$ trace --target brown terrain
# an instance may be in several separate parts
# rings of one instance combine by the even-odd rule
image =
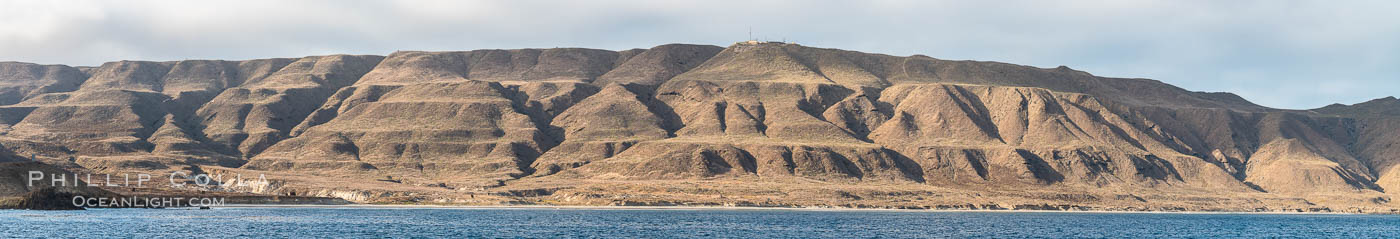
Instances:
[[[942,60],[920,55],[904,57],[777,43],[739,43],[728,47],[676,44],[622,51],[570,48],[433,52],[402,51],[385,56],[340,55],[239,61],[193,60],[170,62],[122,61],[89,67],[0,62],[0,142],[11,161],[33,156],[43,163],[75,172],[113,174],[178,172],[267,176],[268,183],[226,182],[216,193],[340,198],[351,202],[470,205],[533,204],[558,205],[653,205],[985,209],[1205,211],[1305,211],[1395,213],[1400,205],[1392,201],[1400,188],[1400,100],[1391,97],[1353,105],[1334,105],[1312,110],[1284,110],[1259,106],[1230,93],[1193,92],[1153,80],[1099,77],[1063,66],[1049,69],[993,62]]]

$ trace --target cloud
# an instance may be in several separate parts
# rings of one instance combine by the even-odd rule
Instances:
[[[1065,65],[1099,75],[1156,79],[1196,91],[1231,91],[1265,106],[1300,109],[1318,107],[1335,102],[1354,103],[1396,94],[1400,89],[1400,27],[1390,13],[1400,12],[1400,3],[1381,1],[766,1],[329,1],[6,1],[0,2],[0,60],[75,65],[94,65],[116,60],[247,59],[345,53],[383,55],[398,50],[461,50],[491,48],[585,47],[619,50],[677,42],[722,45],[745,39],[751,27],[755,36],[773,40],[785,39],[806,45],[900,55],[924,54],[939,58],[987,60],[1046,67]]]

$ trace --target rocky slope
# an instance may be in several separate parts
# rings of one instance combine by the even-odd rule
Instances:
[[[51,210],[82,210],[83,208],[72,203],[75,197],[118,198],[122,196],[99,187],[90,185],[85,181],[77,178],[72,172],[53,166],[37,162],[27,162],[29,159],[23,159],[19,162],[10,162],[0,161],[0,209]],[[45,180],[36,181],[29,181],[30,172],[39,172]],[[52,175],[69,175],[64,180],[54,181]],[[6,156],[0,151],[0,157],[7,158],[15,158],[12,156]]]
[[[1047,69],[993,62],[942,60],[920,55],[903,57],[777,43],[739,44],[726,47],[676,44],[622,51],[568,48],[439,52],[397,52],[384,57],[343,55],[239,61],[115,62],[91,68],[0,62],[0,145],[16,154],[71,161],[93,171],[223,170],[274,175],[280,183],[245,190],[258,193],[333,196],[361,202],[521,203],[651,205],[866,206],[878,207],[1175,210],[1314,210],[1390,212],[1393,193],[1400,190],[1400,134],[1400,102],[1393,97],[1355,105],[1334,105],[1310,111],[1270,109],[1228,93],[1192,92],[1153,80],[1100,77],[1065,67]]]

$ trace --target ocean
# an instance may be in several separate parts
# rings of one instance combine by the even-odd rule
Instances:
[[[0,210],[0,236],[27,238],[44,237],[79,238],[102,237],[227,237],[443,238],[826,238],[1064,238],[1068,237],[1113,238],[1212,238],[1229,237],[1390,238],[1400,236],[1400,216],[1382,215],[1300,214],[1028,212],[991,212],[880,210],[731,209],[496,208],[327,207],[231,207],[208,210],[169,209],[97,209],[81,211],[48,211]]]

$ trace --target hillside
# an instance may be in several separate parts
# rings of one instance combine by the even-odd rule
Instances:
[[[337,197],[356,202],[478,204],[819,206],[912,208],[1284,211],[1392,212],[1400,206],[1390,201],[1400,190],[1400,134],[1400,104],[1393,97],[1349,106],[1335,105],[1309,111],[1270,109],[1229,93],[1194,92],[1154,80],[1099,77],[1066,67],[1042,68],[995,62],[941,60],[926,56],[894,56],[780,43],[740,43],[726,47],[676,44],[621,51],[569,48],[437,52],[403,51],[383,56],[341,55],[235,61],[193,60],[170,62],[119,61],[92,68],[0,62],[0,144],[15,155],[35,155],[44,159],[72,159],[78,167],[99,172],[160,172],[198,169],[267,174],[279,183],[246,192]]]

